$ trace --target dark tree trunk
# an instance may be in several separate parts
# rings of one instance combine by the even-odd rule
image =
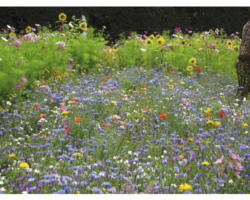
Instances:
[[[237,61],[236,67],[238,79],[239,88],[238,89],[238,94],[242,97],[247,97],[250,91],[250,20],[244,25],[242,35],[242,40],[240,50],[240,54],[238,58],[238,63]]]

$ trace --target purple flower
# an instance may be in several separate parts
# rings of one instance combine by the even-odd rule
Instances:
[[[102,194],[103,193],[102,190],[96,187],[93,187],[92,190],[92,192]]]
[[[21,84],[16,84],[16,88],[22,88],[25,87]]]
[[[61,47],[59,48],[64,48],[66,46],[65,42],[61,41],[59,41],[55,43]]]
[[[219,32],[219,30],[220,29],[216,28],[215,32],[218,36]]]
[[[10,32],[6,29],[4,29],[4,33],[7,34]]]
[[[108,192],[113,193],[117,192],[116,191],[116,188],[114,187],[111,188],[110,189],[109,187]]]
[[[67,64],[67,67],[71,69],[73,66],[71,64]]]

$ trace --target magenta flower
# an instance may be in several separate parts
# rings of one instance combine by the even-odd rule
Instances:
[[[25,77],[23,77],[19,80],[22,82],[27,82],[27,78]]]
[[[17,85],[16,83],[16,88],[20,88],[18,89],[25,87],[23,85],[18,83]]]
[[[67,67],[71,69],[73,66],[71,64],[67,64]]]
[[[173,30],[176,32],[182,32],[182,31],[180,27],[177,27]]]

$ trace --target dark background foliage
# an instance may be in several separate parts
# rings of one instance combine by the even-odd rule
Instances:
[[[237,31],[241,33],[243,25],[250,19],[250,9],[247,7],[0,7],[0,28],[4,28],[8,24],[15,27],[19,30],[24,29],[27,25],[34,26],[35,22],[42,25],[46,25],[50,24],[54,27],[58,14],[62,12],[66,13],[70,21],[72,14],[79,18],[83,13],[86,17],[89,25],[101,29],[105,24],[106,28],[106,33],[110,35],[112,39],[117,39],[120,33],[127,33],[134,31],[141,33],[146,30],[150,33],[155,31],[160,32],[164,30],[173,30],[175,27],[188,28],[195,31],[201,31],[218,28],[222,28],[229,34]]]

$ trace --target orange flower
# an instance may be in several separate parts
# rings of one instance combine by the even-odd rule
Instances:
[[[72,102],[76,102],[79,101],[75,98],[71,99]]]
[[[167,118],[167,114],[163,112],[160,113],[160,118],[163,119]]]
[[[177,158],[183,159],[185,157],[181,154],[177,156],[179,157]]]
[[[41,113],[39,116],[40,119],[44,118],[44,114]]]
[[[170,67],[170,72],[175,72],[175,68],[174,67]]]
[[[66,124],[65,129],[66,134],[69,134],[70,132],[69,128],[70,129],[71,128],[67,125]]]
[[[105,79],[110,79],[110,75],[108,73],[106,76],[105,74]]]
[[[82,118],[80,117],[75,117],[74,120],[76,123],[80,123],[82,120]]]
[[[37,104],[35,104],[34,107],[36,109],[38,109],[40,106]]]
[[[107,124],[103,123],[102,122],[102,126],[103,128],[107,127]]]

